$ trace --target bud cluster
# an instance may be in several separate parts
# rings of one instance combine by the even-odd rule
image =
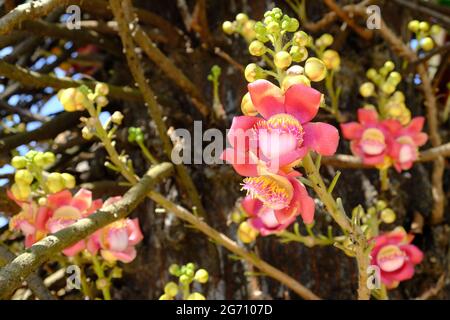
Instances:
[[[441,28],[439,25],[435,24],[430,27],[429,23],[425,21],[412,20],[408,24],[408,28],[411,32],[415,34],[415,38],[417,39],[418,43],[418,47],[425,51],[429,51],[433,49],[435,45],[432,36],[436,36],[441,32]]]
[[[195,292],[190,293],[190,285],[194,282],[201,284],[207,283],[209,279],[209,273],[204,269],[197,269],[194,263],[190,262],[185,265],[172,264],[169,268],[169,273],[173,276],[178,277],[178,284],[172,281],[167,283],[164,288],[164,294],[158,299],[163,300],[174,300],[181,291],[184,300],[205,300],[205,297],[201,293]]]
[[[250,20],[245,13],[240,13],[236,15],[236,16],[234,21],[226,21],[222,24],[222,28],[224,32],[228,35],[239,34],[246,39],[247,43],[248,42],[252,41],[256,35],[254,30],[255,22],[254,20]]]

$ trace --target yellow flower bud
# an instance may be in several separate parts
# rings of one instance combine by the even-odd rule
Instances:
[[[442,30],[440,26],[436,24],[434,24],[431,28],[430,33],[433,35],[438,35],[441,31]]]
[[[75,187],[76,183],[75,177],[73,175],[66,173],[62,173],[61,176],[63,180],[63,182],[66,188],[71,189]]]
[[[103,83],[97,83],[95,87],[95,93],[98,95],[104,96],[108,95],[109,91],[109,88],[107,84]]]
[[[248,17],[245,13],[240,13],[236,15],[236,21],[241,24],[243,24],[247,22],[249,18]]]
[[[14,183],[11,187],[11,191],[14,197],[20,200],[26,200],[31,194],[31,189],[30,185],[26,184],[22,184]]]
[[[40,206],[46,206],[48,202],[47,200],[48,199],[44,197],[40,197],[38,200],[39,207]]]
[[[279,23],[278,23],[274,21],[273,21],[269,23],[268,23],[266,28],[269,33],[276,34],[280,31],[280,27]]]
[[[330,34],[326,33],[321,36],[321,37],[316,40],[316,45],[320,47],[326,47],[331,46],[334,40],[333,36]]]
[[[413,20],[408,23],[408,29],[412,32],[417,33],[415,32],[419,31],[419,27],[420,23],[418,20]]]
[[[361,95],[362,96],[366,98],[371,96],[374,94],[375,88],[374,84],[370,82],[365,82],[360,86],[359,91]]]
[[[48,175],[46,183],[48,188],[51,193],[55,193],[60,191],[64,189],[65,187],[64,181],[60,173],[53,172]]]
[[[77,90],[76,88],[69,88],[67,89],[63,89],[58,92],[57,96],[59,100],[63,106],[65,110],[69,112],[73,112],[77,110],[77,107],[75,101],[75,97]]]
[[[425,32],[429,30],[430,28],[429,23],[424,21],[423,21],[419,23],[419,30],[423,32]]]
[[[391,94],[395,91],[396,87],[396,86],[388,82],[387,82],[383,84],[381,88],[384,93],[389,95]]]
[[[230,35],[234,33],[235,28],[232,22],[228,21],[225,21],[222,25],[222,29],[226,34]]]
[[[108,99],[104,96],[99,96],[95,98],[95,102],[97,105],[97,106],[101,108],[107,105],[108,103]]]
[[[309,35],[303,31],[299,31],[293,34],[293,43],[297,45],[302,47],[306,46],[309,42]]]
[[[405,98],[404,94],[400,91],[395,91],[397,92],[393,92],[395,93],[393,94],[391,99],[392,99],[397,102],[405,102]]]
[[[258,231],[251,226],[246,220],[239,225],[238,232],[237,234],[239,239],[244,243],[250,243],[254,241],[258,235]]]
[[[25,169],[20,169],[22,170],[18,170],[15,174],[15,182],[18,184],[30,185],[32,182],[34,178],[32,174],[29,170]]]
[[[56,157],[54,153],[50,152],[44,152],[43,154],[44,166],[48,166],[53,164],[56,160]]]
[[[295,45],[291,47],[290,52],[289,52],[294,62],[300,62],[306,60],[308,57],[308,51],[305,47],[297,46],[296,47]]]
[[[373,68],[370,68],[368,71],[367,69],[366,76],[368,79],[373,81],[377,76],[378,75],[377,71]]]
[[[400,83],[402,78],[400,73],[395,71],[394,71],[390,73],[388,79],[386,80],[396,86],[397,85]]]
[[[170,296],[166,294],[164,294],[160,296],[159,300],[173,300],[173,297]]]
[[[191,293],[187,298],[187,300],[206,300],[206,299],[202,294],[195,292],[193,293]]]
[[[339,70],[341,62],[340,56],[338,52],[334,50],[328,49],[330,50],[326,50],[323,54],[322,59],[326,66],[328,70]]]
[[[261,56],[265,54],[266,50],[265,44],[258,40],[255,40],[251,42],[249,46],[249,51],[251,55],[257,56]]]
[[[279,51],[281,52],[277,52],[274,58],[274,62],[277,68],[284,69],[290,66],[292,62],[292,58],[290,54],[286,51]]]
[[[284,92],[288,91],[286,90],[293,85],[298,84],[302,84],[306,86],[311,86],[310,81],[306,76],[302,75],[288,75],[283,79],[282,83],[281,88]]]
[[[246,66],[244,73],[245,77],[248,82],[252,82],[258,79],[260,79],[264,78],[264,73],[261,67],[260,67],[254,63],[251,63]]]
[[[251,116],[255,116],[259,113],[258,112],[253,104],[253,103],[251,99],[250,93],[247,92],[242,99],[241,106],[241,110],[244,115]]]
[[[116,111],[112,114],[111,119],[111,121],[115,124],[119,125],[121,124],[124,117],[122,113],[120,111]]]
[[[204,269],[200,269],[196,271],[194,278],[197,282],[202,283],[202,284],[207,282],[209,278],[209,276],[208,272]]]
[[[396,220],[396,216],[395,212],[391,209],[389,208],[385,208],[387,209],[382,210],[380,217],[383,222],[387,224],[391,224],[392,223]]]
[[[317,58],[313,57],[308,59],[305,64],[305,73],[308,78],[312,81],[317,82],[322,80],[326,77],[327,73],[327,69],[323,61]]]
[[[11,164],[14,168],[19,169],[23,168],[27,165],[27,161],[25,157],[21,156],[14,156],[11,161]]]
[[[395,64],[391,61],[389,60],[384,63],[384,68],[386,68],[389,72],[395,69]]]
[[[428,51],[432,50],[434,47],[434,43],[431,37],[424,37],[420,42],[420,46],[421,46],[423,50]]]
[[[244,37],[249,41],[255,38],[256,37],[256,33],[254,29],[255,23],[255,21],[251,20],[250,20],[246,22],[242,28],[241,32]]]
[[[165,285],[164,290],[165,294],[171,297],[175,297],[178,293],[178,285],[176,283],[172,282],[169,282]]]

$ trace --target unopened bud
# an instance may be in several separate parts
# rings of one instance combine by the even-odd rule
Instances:
[[[318,38],[316,42],[317,46],[322,47],[327,47],[331,45],[333,45],[332,44],[334,40],[333,36],[331,34],[325,33],[319,38]]]
[[[104,96],[97,96],[95,99],[95,104],[96,102],[97,106],[101,108],[107,105],[108,103],[108,99]]]
[[[395,93],[396,86],[388,82],[387,82],[383,84],[381,88],[384,93],[389,95],[393,93],[394,91]]]
[[[165,285],[164,290],[165,294],[171,297],[175,297],[178,293],[178,285],[176,283],[172,282],[169,282]]]
[[[328,49],[330,50],[326,50],[323,54],[322,59],[326,66],[328,70],[339,70],[341,62],[340,56],[338,52],[334,50]]]
[[[294,62],[300,62],[306,60],[308,57],[308,51],[305,47],[295,46],[295,45],[291,47],[290,52],[289,52]]]
[[[187,300],[206,300],[206,298],[201,294],[197,292],[193,292],[195,293],[191,293],[187,298]]]
[[[252,100],[251,99],[250,93],[247,92],[242,99],[241,104],[241,110],[244,115],[249,116],[255,116],[259,113],[258,112],[253,104]]]
[[[373,81],[377,76],[378,75],[377,71],[373,68],[370,68],[368,71],[367,69],[366,76],[368,79]]]
[[[390,72],[394,70],[395,68],[395,64],[391,61],[389,60],[384,63],[384,68]]]
[[[46,183],[48,188],[51,193],[55,193],[60,191],[64,189],[65,187],[64,181],[60,173],[53,172],[48,175]]]
[[[402,78],[400,73],[395,71],[394,71],[390,73],[388,78],[387,81],[396,86],[400,83]]]
[[[63,180],[63,182],[65,186],[65,188],[70,189],[74,188],[76,184],[76,181],[74,176],[70,174],[66,173],[62,173],[61,176]]]
[[[420,41],[420,45],[423,50],[428,51],[432,50],[434,47],[434,43],[431,37],[425,37]]]
[[[34,179],[34,178],[30,171],[26,169],[20,169],[22,170],[18,170],[15,174],[15,182],[18,184],[30,185]]]
[[[178,276],[176,277],[180,276],[181,272],[180,267],[178,264],[173,264],[172,265],[171,264],[169,268],[169,272],[171,275]]]
[[[374,84],[370,82],[365,82],[360,86],[359,91],[361,95],[361,96],[366,97],[366,98],[371,96],[374,94],[375,88]]]
[[[94,135],[89,127],[83,127],[81,131],[82,133],[82,137],[87,140],[93,139],[92,138]]]
[[[237,234],[239,239],[244,243],[250,243],[254,241],[258,235],[258,231],[251,226],[246,220],[239,225],[238,232]]]
[[[254,63],[251,63],[246,66],[244,73],[245,77],[248,82],[252,82],[258,79],[260,79],[264,78],[264,73],[261,67],[260,67]]]
[[[229,21],[225,21],[222,25],[222,29],[224,32],[225,33],[229,35],[233,34],[235,29],[233,23]]]
[[[11,161],[11,164],[14,168],[18,169],[22,169],[23,168],[27,165],[27,161],[25,157],[21,156],[14,156]]]
[[[200,269],[196,271],[194,278],[197,282],[202,283],[206,283],[208,281],[209,277],[209,276],[208,272],[204,269]]]
[[[309,37],[307,33],[303,31],[299,31],[295,33],[293,37],[293,43],[299,46],[303,46],[301,47],[307,46],[307,45],[309,42]]]
[[[419,30],[423,32],[425,32],[429,30],[430,28],[430,26],[428,22],[423,21],[419,23]]]
[[[394,211],[388,207],[381,212],[381,216],[380,217],[383,222],[387,224],[393,223],[396,219],[396,215]]]
[[[95,92],[97,95],[104,96],[108,95],[109,91],[109,88],[107,84],[103,83],[97,83],[95,87]]]
[[[312,81],[317,82],[322,80],[326,77],[327,73],[327,69],[324,63],[324,62],[317,58],[313,57],[308,59],[305,64],[305,73],[308,78]]]
[[[430,33],[432,34],[430,35],[437,35],[441,32],[442,28],[439,25],[435,24],[431,27]]]
[[[121,124],[124,117],[122,113],[120,111],[116,111],[112,114],[111,119],[111,121],[115,124],[119,125]]]
[[[251,42],[249,46],[249,51],[251,55],[257,56],[261,56],[265,54],[266,50],[264,43],[258,40],[255,40]]]
[[[54,153],[52,152],[44,152],[43,155],[44,165],[47,166],[51,165],[56,161],[56,157]]]
[[[297,84],[301,84],[307,86],[311,86],[310,81],[306,76],[302,75],[289,75],[285,77],[282,82],[281,89],[285,92],[293,85]]]
[[[420,22],[417,20],[413,20],[408,23],[408,29],[412,32],[417,33],[415,32],[419,31]]]
[[[24,200],[28,198],[31,194],[31,189],[30,185],[24,184],[20,184],[14,183],[11,187],[11,191],[13,195],[13,196],[19,200]]]
[[[241,24],[243,24],[247,22],[249,18],[248,17],[245,13],[240,13],[236,15],[236,21]]]
[[[274,62],[277,68],[284,69],[290,66],[292,62],[292,58],[290,54],[286,51],[279,51],[281,52],[277,52],[274,58]]]
[[[166,294],[164,294],[160,296],[159,300],[173,300],[173,297]]]

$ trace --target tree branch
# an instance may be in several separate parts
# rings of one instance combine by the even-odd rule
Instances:
[[[106,226],[115,221],[125,217],[133,211],[146,196],[154,185],[171,174],[173,167],[171,163],[163,163],[151,168],[142,179],[127,192],[124,195],[121,200],[100,210],[86,218],[80,220],[66,228],[46,237],[33,245],[24,253],[20,255],[0,270],[0,298],[4,299],[8,297],[20,286],[21,282],[42,264],[48,260],[57,253],[70,246],[82,240],[99,229]]]

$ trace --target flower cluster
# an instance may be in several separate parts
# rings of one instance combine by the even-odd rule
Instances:
[[[10,229],[21,231],[25,236],[25,246],[29,247],[50,233],[54,233],[71,225],[77,221],[90,215],[103,206],[107,206],[121,198],[119,197],[109,198],[104,204],[101,199],[93,200],[91,192],[85,189],[80,189],[74,196],[69,190],[64,190],[49,195],[45,198],[40,198],[38,203],[32,200],[22,201],[16,198],[11,191],[8,193],[9,197],[17,203],[22,210],[10,220]],[[99,230],[88,238],[82,240],[63,251],[66,256],[73,256],[86,249],[92,254],[96,254],[100,250],[101,255],[106,261],[113,262],[118,260],[126,263],[131,261],[136,257],[136,252],[134,246],[142,240],[143,236],[140,230],[137,219],[121,219]]]
[[[352,153],[361,158],[365,164],[371,165],[381,169],[391,166],[393,164],[397,171],[409,170],[418,157],[418,148],[426,143],[428,137],[426,133],[421,132],[424,124],[424,117],[415,117],[408,125],[404,126],[398,121],[390,119],[386,120],[380,120],[376,111],[368,109],[358,109],[358,122],[352,122],[341,125],[343,136],[347,139],[351,140],[351,147]]]
[[[412,278],[415,272],[414,267],[423,260],[423,253],[415,246],[411,244],[413,237],[412,235],[406,233],[404,229],[400,227],[390,232],[382,234],[370,240],[374,246],[371,252],[371,264],[379,267],[380,271],[381,281],[389,289],[396,288],[401,281],[407,280]]]
[[[429,23],[425,21],[412,20],[408,24],[408,28],[411,32],[415,34],[415,37],[418,43],[417,49],[422,49],[425,51],[429,51],[433,49],[435,45],[432,36],[436,36],[440,33],[442,29],[439,25],[435,24],[430,27]]]
[[[316,90],[301,84],[296,84],[289,87],[285,93],[278,87],[266,80],[258,80],[248,85],[248,99],[245,104],[250,104],[255,115],[235,117],[228,133],[228,139],[231,147],[226,149],[222,155],[223,159],[232,164],[237,173],[246,177],[243,182],[243,189],[247,191],[248,195],[241,205],[250,217],[249,223],[263,235],[269,234],[282,230],[294,221],[297,216],[301,215],[305,223],[309,224],[313,221],[314,213],[314,201],[308,194],[304,185],[295,178],[301,174],[293,169],[310,150],[314,151],[322,155],[331,155],[335,153],[339,139],[338,130],[329,124],[310,121],[317,115],[322,95]]]
[[[204,269],[200,269],[196,270],[195,263],[190,262],[185,265],[180,266],[176,264],[172,264],[169,268],[169,273],[174,276],[178,278],[178,284],[172,281],[167,283],[164,288],[164,294],[160,296],[159,300],[174,300],[181,291],[183,300],[206,300],[205,296],[198,292],[192,292],[190,287],[193,282],[197,282],[199,284],[204,284],[208,282],[209,278],[209,273]]]

